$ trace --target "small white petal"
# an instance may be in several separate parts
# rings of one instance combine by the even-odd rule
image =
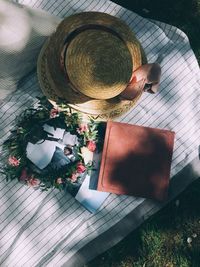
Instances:
[[[187,238],[187,242],[189,245],[192,241],[192,238],[190,237]]]
[[[195,234],[194,232],[192,235],[193,238],[196,238],[197,236],[196,232]]]

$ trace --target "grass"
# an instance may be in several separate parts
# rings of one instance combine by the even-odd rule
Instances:
[[[200,185],[200,181],[199,179],[191,185],[175,200],[169,204],[163,209],[149,219],[117,245],[87,264],[87,267],[167,267],[200,267]],[[191,243],[188,242],[189,238],[191,239]]]
[[[200,180],[197,180],[186,189],[177,199],[170,203],[163,209],[145,222],[136,230],[129,235],[117,245],[96,258],[84,267],[200,267]],[[125,1],[115,0],[115,2],[134,11],[143,16],[154,19],[159,20],[178,27],[188,35],[191,45],[199,63],[200,63],[200,0],[161,0],[143,0]]]

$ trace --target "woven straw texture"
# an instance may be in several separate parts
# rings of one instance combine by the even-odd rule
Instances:
[[[64,19],[58,27],[56,31],[45,44],[40,54],[38,61],[38,76],[41,88],[43,92],[49,99],[54,104],[61,98],[74,109],[94,116],[98,116],[100,120],[105,120],[119,116],[134,106],[142,92],[138,93],[134,100],[123,100],[118,96],[125,88],[130,79],[132,72],[145,62],[145,56],[141,46],[132,32],[127,25],[117,18],[100,12],[84,12]],[[66,37],[71,33],[84,26],[85,28],[74,37],[67,47],[65,57],[66,74],[60,67],[60,57],[63,52],[63,48],[66,43]],[[94,24],[97,29],[89,29],[92,26],[94,28]]]
[[[103,99],[113,98],[114,97],[122,92],[131,78],[132,70],[132,61],[130,53],[126,46],[126,44],[116,36],[103,30],[92,30],[94,29],[84,31],[74,38],[67,49],[65,66],[70,80],[80,92],[92,98]]]

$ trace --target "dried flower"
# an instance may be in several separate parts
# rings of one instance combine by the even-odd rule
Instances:
[[[8,162],[9,164],[10,165],[14,167],[20,166],[19,165],[20,163],[20,159],[17,159],[17,158],[13,156],[9,156]]]
[[[55,118],[59,116],[59,110],[56,108],[52,108],[50,111],[50,118]]]
[[[86,145],[89,150],[89,151],[94,152],[96,149],[96,143],[94,141],[90,140],[91,141],[88,141]]]
[[[83,164],[84,163],[80,162],[78,164],[77,162],[77,167],[76,171],[77,169],[77,173],[81,173],[85,172],[86,168]]]

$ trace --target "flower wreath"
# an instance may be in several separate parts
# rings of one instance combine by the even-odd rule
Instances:
[[[91,161],[85,163],[81,152],[83,147],[92,152],[100,151],[102,147],[102,140],[100,127],[101,123],[97,122],[91,117],[87,122],[83,122],[82,113],[74,112],[67,105],[59,104],[57,108],[53,107],[45,97],[40,98],[36,108],[30,108],[25,110],[18,119],[15,129],[11,131],[11,136],[3,143],[3,149],[7,152],[1,172],[2,171],[5,175],[7,180],[19,179],[18,181],[35,188],[40,188],[43,192],[51,188],[65,189],[73,195],[76,193],[82,182],[85,176],[93,167],[93,162]],[[77,136],[78,143],[75,146],[77,154],[76,160],[64,167],[57,170],[50,169],[46,172],[38,172],[32,162],[27,157],[27,144],[30,142],[35,144],[40,140],[46,140],[47,137],[45,131],[41,130],[45,123],[56,128],[61,128],[66,130],[71,134]]]

